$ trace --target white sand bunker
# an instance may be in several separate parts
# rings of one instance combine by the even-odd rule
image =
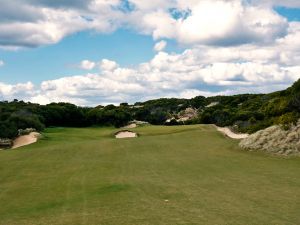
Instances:
[[[117,139],[128,138],[134,138],[138,137],[137,133],[131,131],[125,130],[121,131],[120,131],[116,133],[115,132],[115,136]]]
[[[133,123],[130,124],[124,127],[126,129],[130,129],[138,127],[137,126],[137,124]]]
[[[217,130],[221,132],[225,135],[233,139],[243,139],[248,137],[250,135],[248,134],[239,134],[232,132],[229,128],[225,127],[217,127],[216,125]]]
[[[12,149],[14,149],[31,144],[35,143],[41,135],[39,133],[35,132],[31,132],[30,134],[26,135],[24,135],[20,136],[13,141],[13,145]]]

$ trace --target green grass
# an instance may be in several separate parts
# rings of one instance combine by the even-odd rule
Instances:
[[[57,128],[47,129],[42,140],[35,144],[15,150],[0,152],[0,225],[23,225],[28,224],[41,225],[48,224],[63,225],[67,224],[72,225],[82,224],[91,225],[169,225],[183,224],[190,225],[196,224],[213,225],[300,225],[300,158],[281,158],[259,153],[242,151],[238,146],[238,142],[225,137],[210,126],[193,126],[171,127],[147,126],[135,129],[141,136],[135,139],[115,140],[112,135],[117,130],[110,128],[99,128],[77,129]]]

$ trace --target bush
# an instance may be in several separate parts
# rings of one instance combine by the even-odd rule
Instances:
[[[7,138],[11,139],[17,137],[18,135],[18,126],[17,128],[16,124],[8,122],[9,121],[4,121],[6,122],[1,122],[0,127],[0,137],[3,138]]]
[[[38,117],[35,115],[25,116],[25,117],[21,115],[13,115],[9,118],[8,122],[11,124],[15,124],[15,127],[17,127],[17,131],[19,129],[34,128],[39,131],[41,131],[45,128],[44,124],[42,124]]]
[[[298,119],[298,117],[297,113],[293,112],[288,112],[290,113],[287,113],[281,116],[277,119],[277,123],[283,125],[284,129],[288,129],[292,124],[296,124]]]

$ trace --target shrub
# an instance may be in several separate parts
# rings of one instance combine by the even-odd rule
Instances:
[[[269,152],[274,154],[287,155],[300,155],[300,144],[299,140],[300,136],[300,120],[297,125],[292,125],[289,129],[285,130],[279,125],[275,125],[259,131],[245,139],[240,142],[240,146],[245,149],[252,150],[259,150]]]
[[[17,128],[18,129],[34,128],[39,131],[41,131],[45,128],[44,124],[41,123],[39,119],[36,115],[25,116],[19,115],[13,115],[9,118],[8,122],[15,125]]]
[[[9,121],[3,121],[5,122],[1,122],[0,127],[0,137],[3,138],[11,138],[9,139],[17,137],[18,133],[18,126],[17,128],[16,124],[8,122]]]
[[[281,116],[277,119],[277,123],[283,125],[284,129],[288,129],[292,124],[296,124],[298,119],[298,115],[294,112],[290,112],[288,113],[287,113]]]

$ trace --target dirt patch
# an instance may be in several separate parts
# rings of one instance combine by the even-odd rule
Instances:
[[[240,134],[242,133],[238,134],[233,132],[227,127],[222,127],[214,126],[218,129],[217,130],[221,132],[225,135],[233,139],[244,139],[248,137],[250,135],[248,134]]]
[[[35,143],[41,135],[39,133],[35,132],[31,132],[30,134],[26,135],[24,135],[20,136],[13,141],[13,145],[12,149],[14,149],[31,144]]]
[[[130,138],[134,138],[138,137],[137,133],[130,131],[120,131],[116,133],[115,136],[117,139]]]

